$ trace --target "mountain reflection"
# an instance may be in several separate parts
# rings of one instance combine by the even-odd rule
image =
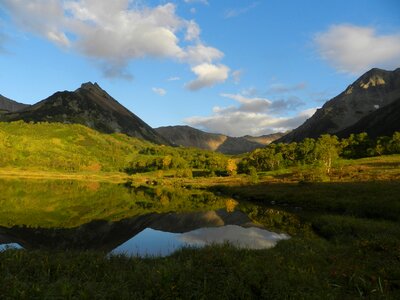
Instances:
[[[236,225],[244,227],[257,227],[258,225],[252,223],[248,216],[240,211],[230,212],[222,209],[215,211],[180,213],[169,213],[161,214],[153,213],[131,218],[121,220],[116,222],[98,221],[94,221],[75,228],[62,228],[58,229],[50,228],[34,228],[15,226],[10,228],[4,227],[0,227],[0,244],[6,244],[17,243],[26,249],[60,249],[99,250],[107,252],[111,251],[147,228],[163,232],[178,233],[194,232],[193,230],[210,227],[219,227],[227,225]],[[185,239],[190,239],[191,235],[187,235]]]
[[[5,203],[0,208],[0,250],[8,244],[19,244],[23,249],[70,250],[95,250],[107,252],[135,254],[135,249],[138,254],[155,254],[159,252],[163,255],[170,253],[168,244],[174,249],[187,245],[197,246],[224,241],[252,248],[268,248],[274,245],[277,241],[288,237],[263,230],[261,225],[255,224],[239,207],[239,203],[232,199],[222,198],[204,190],[177,189],[170,187],[152,187],[140,186],[136,188],[128,188],[122,185],[98,183],[94,184],[69,181],[42,181],[17,180],[13,181],[0,181],[0,186],[4,187],[0,202]],[[157,241],[165,240],[164,247]],[[146,250],[146,245],[157,244]],[[130,249],[129,244],[133,245]]]

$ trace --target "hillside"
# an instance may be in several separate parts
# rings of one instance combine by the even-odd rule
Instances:
[[[103,134],[84,126],[75,124],[43,123],[31,124],[20,121],[8,123],[0,122],[0,167],[12,167],[31,168],[45,170],[76,171],[118,171],[126,166],[131,157],[140,150],[153,144],[121,134]]]
[[[240,137],[231,137],[220,134],[209,133],[187,126],[169,126],[167,127],[160,127],[155,129],[158,133],[175,145],[187,147],[191,147],[220,152],[226,154],[238,154],[252,151],[258,148],[261,148],[270,143],[274,140],[282,136],[284,134],[279,133],[257,137],[248,136]]]
[[[353,133],[359,133],[366,132],[370,137],[375,138],[381,136],[390,136],[396,131],[400,131],[400,97],[399,99],[390,104],[379,109],[366,116],[353,125],[335,134],[340,137],[347,137]]]
[[[168,144],[168,142],[156,132],[146,123],[119,103],[106,92],[96,83],[84,83],[80,88],[72,92],[68,91],[58,92],[47,98],[29,107],[23,111],[5,114],[2,119],[4,121],[13,121],[20,120],[38,122],[56,122],[81,124],[89,127],[104,133],[124,133],[130,136],[140,138],[158,144]]]
[[[19,110],[21,110],[29,106],[30,105],[23,104],[7,98],[1,95],[0,96],[0,113],[1,111],[6,112],[15,112]]]
[[[318,109],[314,115],[299,127],[295,129],[285,136],[278,140],[278,142],[285,142],[300,141],[307,137],[316,138],[324,133],[335,134],[342,131],[355,124],[363,118],[369,115],[377,110],[390,104],[400,98],[400,68],[393,71],[388,71],[375,68],[367,72],[358,79],[343,92],[334,98],[325,103],[321,109]]]

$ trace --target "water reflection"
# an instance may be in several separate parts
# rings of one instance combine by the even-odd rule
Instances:
[[[186,233],[181,235],[181,240],[189,245],[194,245],[203,246],[209,244],[219,244],[227,242],[232,244],[240,248],[259,249],[271,248],[271,247],[275,246],[278,241],[289,238],[289,236],[285,234],[280,234],[268,231],[264,229],[253,227],[249,228],[245,228],[235,225],[228,225],[223,227],[211,228],[203,228]]]
[[[234,200],[218,197],[212,193],[200,190],[178,189],[171,187],[146,187],[128,188],[123,185],[67,181],[32,181],[26,180],[12,181],[0,180],[0,250],[9,245],[27,249],[66,250],[99,250],[104,252],[125,253],[132,255],[167,255],[184,245],[200,247],[210,243],[229,242],[238,246],[255,249],[269,248],[275,245],[277,241],[288,238],[288,235],[266,231],[261,225],[254,222],[254,216],[263,215],[263,224],[293,224],[292,220],[285,215],[266,213],[251,206],[243,207],[249,215],[241,210],[241,205]]]
[[[228,243],[239,248],[256,249],[267,249],[275,246],[278,241],[288,239],[289,235],[275,233],[259,228],[254,227],[246,228],[236,225],[227,225],[222,227],[202,228],[184,233],[173,233],[160,231],[149,228],[144,230],[134,237],[113,250],[111,254],[123,254],[133,256],[166,256],[183,247],[201,247],[212,244],[219,244]]]
[[[8,244],[0,244],[0,251],[2,251],[10,249],[20,249],[22,248],[19,244],[15,243],[10,243]]]
[[[136,188],[128,188],[123,185],[105,183],[63,180],[46,181],[40,180],[0,180],[0,225],[5,227],[20,226],[47,228],[72,228],[97,220],[116,221],[136,216],[152,213],[203,211],[226,208],[226,200],[216,196],[211,192],[170,187],[152,187],[140,186]]]

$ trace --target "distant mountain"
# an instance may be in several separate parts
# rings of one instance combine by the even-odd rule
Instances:
[[[30,105],[20,103],[13,100],[7,98],[1,95],[0,96],[0,111],[7,112],[15,112],[23,109],[29,106]]]
[[[388,105],[378,109],[360,120],[356,123],[349,127],[337,133],[337,136],[342,137],[347,137],[353,133],[359,133],[366,132],[370,137],[375,138],[381,136],[390,136],[396,131],[400,131],[400,97],[397,100]]]
[[[3,115],[3,120],[8,121],[20,120],[37,122],[41,121],[82,124],[101,132],[106,133],[112,133],[119,132],[159,144],[169,144],[169,142],[162,137],[147,124],[119,103],[106,92],[96,83],[87,82],[73,92],[69,91],[57,92],[51,96],[23,110]]]
[[[393,71],[388,71],[374,68],[363,75],[352,84],[343,92],[334,98],[325,103],[323,107],[317,110],[315,114],[299,127],[275,142],[285,142],[300,141],[307,137],[316,138],[325,133],[334,134],[342,132],[347,128],[349,128],[367,116],[388,105],[400,98],[400,68]],[[381,119],[380,126],[387,127],[385,120]],[[365,131],[366,129],[359,128],[361,123],[357,126],[357,130]],[[371,132],[377,132],[380,130],[369,128]]]
[[[161,127],[154,129],[160,134],[173,144],[178,146],[191,147],[220,152],[226,154],[238,154],[252,151],[257,148],[261,148],[278,138],[282,137],[284,133],[279,133],[257,137],[248,136],[240,137],[231,137],[220,134],[209,133],[187,126],[169,126],[165,127]]]

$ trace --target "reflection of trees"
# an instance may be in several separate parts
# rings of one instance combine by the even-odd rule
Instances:
[[[238,208],[247,214],[253,222],[258,223],[262,225],[268,230],[276,231],[280,231],[288,234],[292,236],[300,234],[303,235],[312,235],[312,229],[310,225],[301,221],[297,215],[284,211],[253,204],[249,203],[241,203]]]
[[[235,211],[236,206],[239,204],[236,200],[229,198],[231,199],[227,199],[225,203],[226,209],[227,212],[231,212]]]
[[[93,182],[67,181],[55,180],[56,181],[0,180],[0,189],[3,193],[0,197],[0,225],[5,226],[21,225],[47,227],[74,227],[95,220],[104,220],[113,221],[154,212],[210,210],[225,207],[225,200],[221,199],[209,192],[205,191],[163,187],[148,187],[128,188],[122,185]]]

